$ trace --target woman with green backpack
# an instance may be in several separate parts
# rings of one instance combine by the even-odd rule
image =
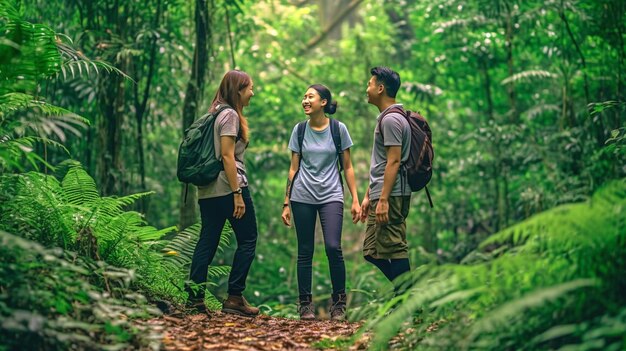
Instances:
[[[345,320],[346,303],[345,282],[345,267],[341,247],[341,238],[343,214],[343,184],[340,171],[344,170],[349,191],[352,197],[351,211],[353,223],[357,223],[360,217],[360,207],[354,173],[350,157],[350,148],[353,144],[345,124],[325,116],[335,114],[337,106],[328,88],[318,83],[309,87],[303,97],[302,106],[309,119],[296,125],[293,130],[289,144],[292,155],[282,216],[283,224],[290,226],[291,214],[292,210],[298,241],[298,256],[297,269],[299,292],[299,305],[298,310],[301,320],[315,319],[311,288],[312,282],[312,261],[314,249],[314,238],[316,218],[319,213],[328,261],[333,289],[330,313],[332,320]]]
[[[218,174],[216,179],[203,186],[198,186],[198,195],[202,226],[199,239],[193,255],[190,271],[190,280],[197,284],[203,284],[207,281],[208,267],[214,258],[225,222],[229,221],[234,232],[238,246],[234,256],[228,284],[228,297],[224,302],[222,312],[247,316],[256,316],[260,309],[249,305],[242,295],[248,273],[254,257],[258,233],[254,208],[248,187],[244,156],[249,140],[247,120],[243,114],[243,108],[247,106],[253,94],[253,82],[249,75],[240,70],[231,70],[225,74],[211,105],[209,112],[217,115],[214,121],[212,140],[216,155],[223,164],[223,170]],[[187,285],[190,305],[199,310],[205,311],[204,301],[204,285],[200,291],[195,291]]]

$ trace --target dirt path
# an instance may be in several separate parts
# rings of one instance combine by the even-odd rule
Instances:
[[[178,317],[166,316],[153,320],[152,324],[162,325],[164,329],[163,343],[166,350],[196,351],[205,350],[316,350],[332,346],[335,340],[352,336],[359,327],[360,323],[337,322],[325,320],[311,321],[302,321],[291,319],[270,317],[266,315],[261,315],[254,318],[248,318],[213,311],[210,315],[202,314],[183,316]],[[354,345],[350,346],[349,350],[360,350],[366,348],[366,336]],[[321,341],[317,349],[312,345]],[[347,347],[349,343],[341,343]]]

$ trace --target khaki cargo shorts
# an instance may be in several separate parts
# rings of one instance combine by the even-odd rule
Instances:
[[[406,224],[405,220],[409,213],[410,201],[410,196],[392,196],[389,200],[389,223],[380,225],[376,223],[376,217],[375,213],[378,200],[371,201],[368,216],[367,227],[363,247],[363,255],[379,259],[393,259],[408,258],[408,246],[406,238]]]

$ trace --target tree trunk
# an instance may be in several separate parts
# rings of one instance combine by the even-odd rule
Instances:
[[[622,1],[611,1],[608,7],[608,12],[615,29],[615,39],[615,43],[611,45],[616,47],[618,55],[617,66],[616,99],[618,101],[624,101],[624,86],[623,69],[626,58],[626,52],[624,38],[625,27],[623,22],[621,19],[626,9],[626,4]],[[621,109],[616,109],[613,114],[614,117],[610,128],[619,128],[621,123]]]
[[[103,78],[103,88],[99,98],[99,103],[102,113],[99,120],[98,127],[98,148],[100,155],[97,166],[97,172],[102,193],[103,196],[118,194],[123,194],[125,189],[122,176],[123,172],[121,157],[121,127],[124,122],[124,78],[118,75],[110,75]],[[124,69],[120,63],[117,68]]]
[[[483,76],[484,82],[485,95],[487,103],[487,112],[488,120],[493,122],[494,116],[494,110],[493,99],[490,86],[491,84],[487,61],[489,57],[485,56],[480,59],[481,71]]]
[[[501,162],[499,146],[499,141],[496,139],[491,143],[491,151],[494,156],[492,167],[494,186],[493,185],[496,213],[493,218],[495,230],[498,231],[502,222],[501,215],[501,200],[500,202],[501,195],[500,188]],[[491,81],[489,72],[488,55],[485,55],[479,58],[480,71],[482,74],[485,94],[485,98],[487,102],[487,117],[489,122],[495,122],[493,98],[491,88]],[[499,138],[495,134],[493,138]]]
[[[147,105],[152,85],[153,77],[156,64],[157,50],[157,38],[156,35],[152,38],[148,52],[148,64],[146,78],[146,83],[143,92],[139,92],[139,81],[134,86],[134,93],[136,117],[137,141],[137,147],[139,167],[141,191],[146,191],[146,184],[145,180],[146,176],[144,147],[143,140],[144,119],[147,109]],[[158,30],[162,9],[162,5],[161,0],[158,0],[154,23],[154,31]],[[148,198],[144,197],[138,202],[139,208],[139,212],[145,213],[148,207]],[[142,74],[139,73],[144,66],[144,62],[138,59],[139,63],[136,66],[135,72],[138,80]]]
[[[396,55],[395,59],[399,62],[410,60],[413,52],[412,47],[413,42],[415,42],[415,32],[411,24],[409,15],[416,2],[415,0],[411,0],[409,1],[403,1],[400,6],[401,12],[396,11],[395,7],[396,5],[390,2],[385,5],[385,11],[391,23],[395,24],[397,28],[397,40]]]
[[[182,129],[183,131],[191,125],[196,117],[200,100],[204,92],[205,79],[207,70],[210,50],[211,32],[211,23],[212,19],[210,16],[214,7],[213,0],[195,0],[195,16],[196,44],[194,50],[194,54],[190,79],[187,85],[186,92],[183,104],[183,110]],[[197,195],[196,188],[190,184],[188,193],[184,184],[181,193],[181,201],[179,223],[179,230],[183,230],[193,224],[197,222]]]
[[[509,77],[513,76],[514,72],[513,49],[513,22],[514,18],[512,16],[510,5],[505,1],[507,11],[506,16],[506,45],[505,43],[506,50],[508,73]],[[507,89],[511,115],[510,116],[510,121],[513,123],[518,123],[519,119],[519,115],[518,111],[516,98],[515,85],[513,81],[512,81],[507,85]]]

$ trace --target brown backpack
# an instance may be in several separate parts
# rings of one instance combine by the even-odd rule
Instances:
[[[411,139],[409,156],[408,160],[401,165],[401,171],[406,172],[408,183],[413,193],[425,188],[431,208],[433,207],[432,199],[428,190],[427,185],[432,177],[432,168],[434,156],[434,150],[432,144],[432,133],[427,121],[420,113],[406,110],[399,106],[395,106],[388,110],[379,120],[379,130],[383,139],[384,137],[381,129],[383,117],[392,112],[399,113],[405,117],[410,125],[411,133]]]

